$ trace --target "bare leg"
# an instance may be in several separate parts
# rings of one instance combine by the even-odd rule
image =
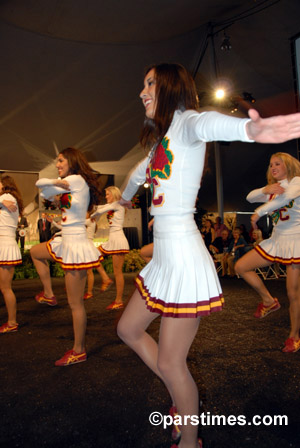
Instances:
[[[161,378],[162,377],[157,367],[158,350],[158,346],[155,340],[145,331],[153,320],[158,317],[158,314],[152,313],[147,309],[144,301],[136,289],[123,313],[118,324],[117,331],[120,338],[131,348],[135,351],[149,368]]]
[[[151,258],[152,260],[153,252],[153,243],[151,243],[147,245],[142,247],[140,253],[141,256],[146,263],[150,262]]]
[[[74,343],[73,350],[77,353],[82,353],[85,349],[86,318],[86,313],[83,300],[86,278],[86,270],[65,270],[65,279],[68,301],[72,313],[74,334]]]
[[[274,299],[268,291],[260,277],[256,274],[255,269],[258,268],[270,266],[273,263],[266,260],[259,255],[255,250],[251,250],[251,251],[247,253],[238,260],[235,265],[235,272],[245,280],[260,296],[265,306],[270,306],[274,301]]]
[[[297,340],[299,339],[300,321],[300,266],[293,264],[286,267],[287,274],[287,278],[286,282],[287,288],[287,292],[290,303],[289,311],[290,317],[291,328],[289,337]]]
[[[103,283],[109,283],[110,281],[110,279],[102,265],[101,263],[100,266],[97,268],[96,268],[101,277]]]
[[[49,266],[47,260],[52,260],[46,245],[48,243],[44,242],[32,247],[30,250],[31,257],[38,273],[41,281],[43,285],[44,292],[46,297],[50,298],[50,297],[54,296],[54,292],[53,294],[51,279]]]
[[[162,324],[160,338],[159,346],[153,338],[145,331],[153,320],[159,316],[155,313],[151,313],[146,307],[144,301],[136,289],[119,322],[117,330],[120,338],[130,347],[136,352],[145,363],[165,384],[170,394],[172,401],[180,410],[181,415],[198,414],[198,394],[196,386],[186,366],[186,355],[197,330],[200,319],[179,319],[165,318],[164,321],[178,321],[174,328],[175,336],[173,333],[171,324]],[[188,428],[183,439],[184,443],[190,439],[193,440],[191,447],[197,447],[197,428]],[[185,324],[180,325],[180,321],[188,321],[190,322],[186,324],[187,329],[187,333],[183,335],[177,332],[184,330]],[[171,372],[174,367],[178,378],[178,383]],[[176,347],[177,339],[182,341]],[[175,339],[172,344],[173,335]],[[171,363],[170,367],[168,364],[169,360]],[[182,392],[178,390],[183,387]],[[174,362],[171,360],[174,356]]]
[[[5,302],[8,314],[8,326],[12,326],[16,324],[16,313],[17,309],[16,302],[16,298],[11,286],[14,272],[14,266],[0,266],[0,285],[1,291],[4,297]]]
[[[178,412],[182,417],[186,416],[199,415],[199,406],[198,389],[189,371],[186,360],[191,345],[194,339],[198,329],[200,318],[162,318],[160,332],[158,351],[158,368],[163,378],[163,380],[175,401]],[[191,424],[189,418],[181,427],[181,438],[179,448],[194,448],[198,447],[197,437],[198,431],[198,427]]]
[[[87,272],[87,293],[92,295],[93,293],[94,280],[94,276],[93,269],[88,269]]]
[[[124,278],[122,270],[124,262],[125,255],[121,254],[117,254],[119,255],[112,255],[114,273],[116,285],[116,297],[115,302],[118,303],[122,303],[122,300],[124,288]]]

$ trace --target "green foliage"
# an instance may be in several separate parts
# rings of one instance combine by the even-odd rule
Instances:
[[[38,274],[32,261],[29,251],[25,251],[22,255],[22,259],[23,261],[22,265],[16,266],[15,269],[14,278],[15,280],[22,279],[38,278]],[[123,268],[123,272],[128,273],[135,272],[139,272],[146,264],[140,255],[140,250],[133,249],[129,253],[125,255],[125,258]],[[59,263],[54,262],[50,261],[49,264],[50,269],[51,277],[64,277],[64,271]],[[113,274],[113,270],[112,255],[104,258],[102,264],[105,270],[109,274]]]
[[[127,273],[140,271],[146,264],[144,260],[141,258],[140,254],[140,250],[134,249],[129,252],[129,253],[125,255],[125,259],[123,267],[123,272]]]

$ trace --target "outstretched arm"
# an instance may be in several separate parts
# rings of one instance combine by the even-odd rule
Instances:
[[[246,131],[249,138],[259,143],[280,143],[300,137],[300,113],[296,113],[283,116],[283,115],[263,119],[255,109],[249,109],[248,114],[251,120],[246,125]]]

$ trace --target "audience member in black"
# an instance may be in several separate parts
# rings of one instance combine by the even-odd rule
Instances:
[[[209,246],[211,245],[212,241],[214,241],[215,237],[215,230],[214,230],[212,221],[209,219],[205,219],[203,228],[202,228],[201,232],[204,239],[205,244],[208,250],[209,250]]]
[[[222,277],[226,276],[228,271],[230,277],[234,277],[235,275],[234,265],[239,258],[246,253],[248,245],[244,238],[241,234],[240,228],[235,228],[232,233],[233,238],[229,245],[228,250],[222,259]]]
[[[230,234],[228,229],[226,228],[221,232],[221,236],[214,239],[212,243],[209,247],[210,252],[213,254],[215,260],[220,262],[222,258],[224,253],[228,251],[229,246],[232,240],[232,236]]]

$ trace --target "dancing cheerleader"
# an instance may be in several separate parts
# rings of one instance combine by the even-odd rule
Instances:
[[[245,281],[251,285],[260,296],[262,300],[254,314],[256,318],[264,318],[269,314],[280,309],[279,301],[270,294],[263,282],[256,273],[254,269],[269,266],[274,263],[280,263],[286,266],[287,281],[286,279],[287,293],[290,304],[289,310],[291,327],[289,336],[284,344],[282,352],[297,352],[300,348],[300,340],[299,336],[300,324],[300,291],[299,287],[300,281],[300,164],[298,160],[286,153],[279,152],[272,155],[267,172],[268,183],[265,187],[254,190],[247,195],[248,202],[264,202],[264,204],[257,208],[251,218],[251,223],[254,229],[257,229],[257,222],[259,218],[269,213],[273,222],[273,229],[271,237],[262,241],[240,259],[235,266],[236,271]]]
[[[65,272],[65,280],[68,302],[72,312],[74,335],[74,343],[73,348],[65,353],[63,357],[55,362],[55,366],[66,366],[85,361],[87,357],[85,348],[86,314],[83,300],[86,277],[86,270],[100,265],[101,256],[93,244],[88,238],[85,225],[87,210],[91,210],[95,204],[99,203],[100,195],[97,178],[97,174],[93,171],[80,151],[73,148],[65,148],[58,156],[56,166],[58,170],[59,179],[39,179],[36,184],[41,190],[41,196],[46,199],[51,200],[57,195],[61,195],[59,200],[62,216],[62,236],[56,236],[49,241],[34,246],[31,250],[32,258],[43,285],[43,291],[35,297],[37,303],[53,306],[57,304],[52,288],[48,260],[53,260],[60,263]]]
[[[18,324],[16,320],[17,307],[15,294],[12,289],[12,281],[14,273],[14,267],[22,263],[22,259],[20,250],[16,240],[16,231],[18,223],[18,217],[23,213],[23,202],[18,188],[12,176],[4,175],[0,182],[0,286],[5,302],[8,315],[8,321],[0,327],[0,334],[18,332]]]
[[[118,187],[114,186],[111,186],[105,189],[107,205],[99,205],[92,216],[94,217],[106,213],[109,224],[109,237],[108,241],[100,245],[99,249],[103,256],[112,255],[113,268],[116,284],[116,298],[111,304],[106,307],[107,310],[121,309],[124,305],[122,300],[124,287],[124,278],[122,270],[125,258],[125,254],[129,252],[129,245],[123,231],[123,226],[125,214],[125,210],[123,206],[118,203],[121,198],[121,193]],[[101,264],[98,270],[102,279],[102,285],[100,289],[103,293],[113,283],[105,271]]]
[[[241,119],[217,113],[213,111],[200,113],[196,111],[198,104],[196,89],[192,78],[184,68],[177,64],[160,64],[148,68],[144,81],[144,88],[140,94],[145,110],[146,117],[141,136],[141,145],[151,152],[134,170],[122,195],[121,204],[130,206],[130,201],[139,187],[146,181],[151,184],[152,195],[151,214],[154,218],[154,246],[153,258],[140,273],[136,281],[137,288],[122,315],[118,325],[118,334],[164,382],[178,411],[179,416],[198,416],[198,393],[196,385],[189,371],[186,360],[191,345],[197,332],[201,316],[221,310],[223,305],[223,296],[213,261],[205,246],[194,219],[196,197],[200,186],[205,156],[205,141],[230,141],[234,140],[276,143],[300,137],[300,114],[262,119],[256,110],[249,110],[249,119]],[[197,426],[187,418],[186,424],[181,426],[180,448],[197,448],[202,445],[197,439]],[[147,327],[158,315],[162,316],[158,344],[146,331]]]

